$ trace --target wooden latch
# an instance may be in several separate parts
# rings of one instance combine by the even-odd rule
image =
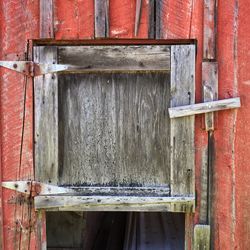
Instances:
[[[182,106],[170,108],[168,109],[170,118],[176,118],[194,115],[200,114],[213,112],[223,110],[232,109],[241,107],[240,97],[236,97],[238,98],[232,98],[215,101],[208,102]]]
[[[71,65],[53,64],[47,64],[35,63],[31,61],[0,61],[0,66],[4,67],[9,69],[23,74],[29,77],[33,77],[50,73],[54,73],[63,71],[71,69],[72,67]]]

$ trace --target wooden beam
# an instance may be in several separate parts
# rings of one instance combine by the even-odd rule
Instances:
[[[170,71],[170,46],[166,45],[144,45],[138,46],[134,45],[128,46],[111,46],[63,46],[58,48],[58,63],[69,64],[68,70],[85,72],[107,71],[111,72],[124,71]]]
[[[191,105],[187,105],[173,108],[169,108],[169,115],[171,119],[200,114],[218,111],[224,110],[237,108],[241,107],[241,103],[239,97],[235,98],[231,98],[223,100],[214,101],[210,102],[195,104]]]
[[[40,38],[54,38],[54,21],[53,4],[53,0],[40,0]]]
[[[191,116],[178,119],[171,119],[170,124],[170,136],[171,158],[171,196],[178,195],[194,195],[194,167],[195,165],[194,160],[195,156],[194,139],[194,116]],[[187,45],[185,46],[177,45],[175,46],[171,46],[171,85],[170,90],[171,96],[170,107],[177,110],[183,105],[192,105],[195,101],[195,45]]]
[[[34,141],[35,139],[35,172],[36,174],[35,179],[44,183],[48,182],[52,184],[57,184],[58,172],[58,83],[56,74],[47,74],[44,76],[39,76],[34,79],[35,122]],[[34,47],[34,61],[37,63],[57,63],[57,47]]]
[[[54,30],[54,0],[40,0],[40,39],[48,38],[52,39],[55,37]],[[38,216],[36,225],[37,227],[37,231],[36,229],[37,234],[39,249],[45,250],[47,248],[46,233],[46,217],[45,212],[41,211],[39,215]],[[49,82],[47,77],[51,77],[51,75],[49,75],[44,77],[40,77],[38,81],[36,82],[39,84],[47,83],[45,86],[40,86],[40,90],[45,90],[47,84],[47,88],[48,88],[52,87],[53,89],[53,84],[58,81],[57,80],[49,87],[48,82]],[[46,57],[48,58],[44,58],[44,62],[53,62],[54,58],[53,59],[53,54],[56,54],[56,52],[52,54],[52,58]],[[40,57],[39,53],[34,56],[35,63],[36,62],[40,61]],[[34,140],[36,140],[39,136],[40,135],[36,136],[34,132]],[[39,161],[39,160],[35,155],[34,157],[34,161]],[[41,162],[37,163],[40,167],[43,163],[43,159]],[[39,118],[43,118],[42,119],[47,117],[48,119],[48,115],[45,115]],[[35,145],[35,149],[38,149],[38,146],[40,141],[39,139],[38,145]],[[37,92],[35,90],[34,96],[34,100],[36,97]],[[35,53],[36,52],[40,51],[40,49],[36,49]],[[47,107],[48,107],[46,102],[45,107],[45,111]],[[35,119],[37,119],[37,115],[35,113]],[[39,119],[35,121],[35,125],[33,126],[36,126],[36,122],[39,120]],[[34,129],[36,130],[38,128],[37,127]],[[54,138],[52,137],[52,142]],[[36,171],[33,172],[37,173]]]
[[[195,225],[194,230],[194,250],[210,250],[210,226],[208,225]]]
[[[35,199],[35,209],[43,209],[55,211],[134,211],[141,211],[176,212],[194,212],[195,197],[141,197],[113,196],[36,196]]]

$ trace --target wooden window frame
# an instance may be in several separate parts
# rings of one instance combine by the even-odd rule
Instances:
[[[194,212],[195,207],[194,172],[195,161],[194,142],[194,116],[190,116],[170,120],[171,132],[170,140],[171,154],[171,169],[170,178],[171,192],[170,196],[149,197],[131,196],[81,196],[73,194],[40,195],[35,197],[35,208],[51,211],[153,211],[188,212]],[[103,45],[171,45],[171,88],[170,86],[171,97],[170,107],[176,107],[195,103],[195,62],[196,46],[194,41],[190,41],[148,40],[125,40],[111,41],[113,40],[91,41],[87,40],[75,42],[71,41],[34,41],[33,54],[35,63],[57,63],[57,46],[65,46]],[[57,186],[57,166],[53,163],[58,161],[58,154],[57,150],[58,140],[58,110],[57,89],[58,81],[57,74],[52,73],[34,78],[35,99],[35,103],[40,102],[38,94],[42,92],[47,93],[47,104],[39,112],[35,111],[35,157],[36,175],[42,170],[37,167],[37,162],[43,159],[36,154],[41,148],[39,138],[46,136],[51,143],[50,148],[50,153],[51,164],[44,169],[44,178],[40,176],[39,181],[52,184]],[[45,135],[37,135],[42,117],[43,122],[49,122],[52,133]],[[42,49],[45,45],[48,51],[44,54]],[[188,144],[182,139],[187,138]],[[44,162],[39,162],[40,167]]]

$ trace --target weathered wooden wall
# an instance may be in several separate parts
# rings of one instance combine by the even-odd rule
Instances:
[[[213,194],[212,220],[213,242],[215,249],[248,249],[250,242],[250,204],[248,198],[250,194],[250,171],[249,167],[250,149],[249,145],[250,133],[248,127],[250,120],[249,106],[250,86],[249,54],[250,42],[249,21],[250,6],[248,0],[218,0],[218,14],[215,19],[217,26],[217,56],[219,71],[219,98],[226,98],[239,95],[242,97],[242,108],[238,111],[224,111],[219,113],[214,136],[214,156],[213,165],[214,169],[213,180],[214,185]],[[33,178],[33,135],[32,85],[23,76],[10,71],[1,69],[0,102],[0,113],[1,177],[2,181]],[[50,37],[54,35],[56,39],[67,39],[94,38],[94,34],[102,34],[101,36],[134,38],[135,14],[136,0],[110,0],[109,9],[109,29],[102,33],[96,33],[94,29],[94,0],[44,0],[53,3],[53,22],[46,24],[53,28],[39,32],[44,37]],[[198,38],[198,46],[196,84],[196,102],[201,101],[201,62],[203,55],[203,2],[214,2],[198,0],[157,0],[157,6],[158,10],[155,18],[157,24],[156,37],[167,38]],[[39,18],[39,0],[0,0],[0,36],[1,41],[0,60],[23,60],[26,56],[26,45],[27,39],[38,38],[40,25]],[[2,243],[6,249],[38,249],[39,245],[36,236],[36,216],[28,203],[17,193],[4,189],[1,192],[1,205]],[[199,218],[201,186],[201,166],[204,166],[204,157],[207,147],[207,133],[202,130],[201,116],[196,116],[196,187],[198,198],[198,207],[194,220],[199,223]],[[152,1],[143,0],[138,37],[143,38],[152,37],[152,25],[147,21],[151,12]],[[47,17],[45,22],[51,22]]]

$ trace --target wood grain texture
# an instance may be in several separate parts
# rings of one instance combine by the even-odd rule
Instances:
[[[109,0],[95,0],[95,38],[109,37]]]
[[[166,108],[169,104],[169,74],[101,74],[81,75],[60,75],[59,80],[59,151],[60,155],[59,184],[116,185],[140,185],[160,185],[169,183],[169,124],[169,120]]]
[[[35,137],[35,179],[42,182],[49,183],[57,184],[58,180],[58,83],[56,74],[46,74],[46,75],[37,77],[34,79],[34,83],[35,117],[35,129],[34,133]],[[44,63],[57,63],[57,47],[36,47],[34,50],[34,61]]]
[[[156,1],[155,2],[155,35],[157,39],[162,39],[163,37],[164,27],[162,25],[162,21],[163,21],[162,17],[162,13],[164,4],[164,1],[160,0]]]
[[[195,225],[194,230],[194,250],[210,250],[210,226],[208,225]]]
[[[194,116],[189,117],[187,117],[176,119],[171,119],[170,128],[171,160],[171,175],[170,179],[171,183],[171,196],[177,195],[194,194],[194,160],[195,156],[194,147]],[[195,45],[180,46],[171,46],[171,91],[170,89],[171,96],[170,107],[174,107],[186,105],[194,104],[195,100]]]
[[[155,30],[156,28],[156,4],[155,0],[149,0],[148,7],[148,38],[150,39],[154,39],[156,34]]]
[[[208,173],[208,148],[209,147],[205,146],[202,151],[201,160],[201,170],[200,177],[201,181],[200,188],[200,197],[199,216],[199,223],[205,224],[208,223],[208,189],[209,187],[208,182],[209,178]]]
[[[46,228],[46,211],[44,210],[38,210],[40,211],[36,212],[37,217],[36,220],[36,228],[35,228],[37,239],[37,248],[40,250],[45,250],[47,249]]]
[[[196,203],[195,206],[195,213],[187,212],[185,214],[185,248],[183,249],[188,250],[192,250],[193,242],[194,223],[194,220],[196,212]]]
[[[189,212],[193,213],[195,198],[193,197],[136,197],[114,196],[35,196],[35,207],[37,210],[41,209],[45,209],[48,211],[131,211],[144,212],[149,211],[160,212]]]
[[[225,110],[230,109],[238,108],[241,107],[240,97],[235,97],[237,98],[232,98],[221,100],[213,101],[209,101],[204,103],[200,103],[189,105],[180,106],[180,107],[169,108],[169,115],[171,119],[189,116],[201,114],[205,113],[207,115],[212,112]],[[211,130],[212,130],[213,126],[211,120],[207,118],[206,121],[207,126],[205,126]]]
[[[86,39],[93,39],[94,37],[95,14],[94,7],[94,0],[73,0],[75,1],[69,0],[53,0],[54,4],[55,14],[54,12],[55,39],[58,41],[64,39],[75,39],[75,41],[85,38]]]
[[[216,59],[216,38],[217,30],[216,26],[217,10],[217,0],[206,0],[204,1],[204,5],[203,32],[203,59]]]
[[[40,0],[40,38],[54,38],[54,11],[53,0]]]
[[[135,38],[138,34],[138,31],[140,26],[141,18],[142,1],[143,0],[136,0],[136,8],[135,23],[134,32]]]
[[[78,66],[82,69],[88,71],[155,71],[153,70],[162,71],[170,71],[170,46],[166,45],[142,45],[140,46],[60,46],[59,51],[58,62],[61,64],[68,64]]]
[[[218,63],[214,62],[203,62],[202,65],[202,76],[203,96],[203,102],[206,102],[218,100]],[[215,127],[214,114],[215,113],[205,114],[205,127],[206,131],[214,130]]]
[[[192,16],[194,1],[190,0],[156,0],[157,7],[156,11],[157,15],[157,25],[156,29],[157,33],[157,38],[172,39],[176,38],[181,39],[190,38],[192,18]]]

